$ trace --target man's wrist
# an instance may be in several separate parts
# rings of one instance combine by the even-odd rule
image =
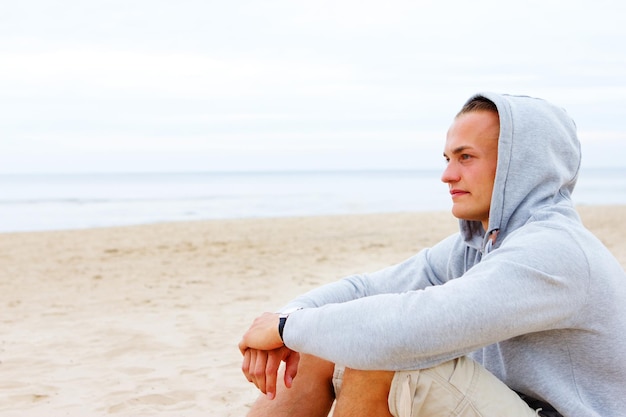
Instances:
[[[281,341],[285,342],[284,341],[284,336],[283,338],[284,329],[285,325],[290,314],[294,312],[303,309],[300,307],[296,308],[292,308],[278,313],[279,315],[278,331]]]

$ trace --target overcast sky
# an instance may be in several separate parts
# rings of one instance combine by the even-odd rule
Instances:
[[[626,2],[616,0],[464,1],[417,0],[353,1],[126,0],[122,1],[19,0],[3,2],[0,18],[0,172],[153,171],[205,170],[442,168],[441,153],[445,132],[458,108],[472,93],[485,90],[543,97],[565,108],[577,122],[588,166],[626,166]]]

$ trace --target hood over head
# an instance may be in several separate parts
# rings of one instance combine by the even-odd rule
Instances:
[[[576,125],[564,110],[544,100],[525,96],[504,95],[486,92],[477,94],[468,100],[478,97],[484,97],[492,101],[498,109],[500,124],[497,167],[491,203],[488,230],[484,232],[480,222],[460,220],[461,231],[468,243],[480,241],[483,248],[489,241],[497,247],[498,243],[508,234],[526,223],[534,212],[544,207],[559,204],[572,206],[571,197],[577,178],[581,160],[580,144],[576,134]]]

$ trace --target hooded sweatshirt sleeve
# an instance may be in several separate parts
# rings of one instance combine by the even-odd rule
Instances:
[[[575,243],[563,247],[562,242],[572,239],[567,232],[547,233],[538,225],[534,233],[510,237],[511,242],[504,248],[488,255],[459,279],[453,279],[439,285],[393,293],[383,293],[299,311],[290,316],[285,329],[285,344],[294,350],[315,355],[352,368],[374,370],[395,370],[427,368],[450,359],[467,354],[481,347],[529,333],[572,326],[583,305],[589,283],[587,262],[583,253]],[[547,247],[560,245],[559,262],[554,262]]]
[[[443,283],[449,275],[449,265],[450,253],[457,251],[462,251],[459,234],[454,234],[431,248],[424,249],[414,256],[401,263],[383,269],[373,273],[353,275],[315,289],[295,299],[281,309],[281,311],[292,310],[296,308],[313,308],[331,304],[343,303],[370,296],[409,291]]]

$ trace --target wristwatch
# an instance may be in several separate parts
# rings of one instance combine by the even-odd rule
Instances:
[[[281,340],[283,340],[283,335],[284,327],[288,318],[290,314],[298,310],[299,310],[303,309],[300,307],[294,307],[296,308],[292,308],[279,312],[279,319],[278,330]]]

